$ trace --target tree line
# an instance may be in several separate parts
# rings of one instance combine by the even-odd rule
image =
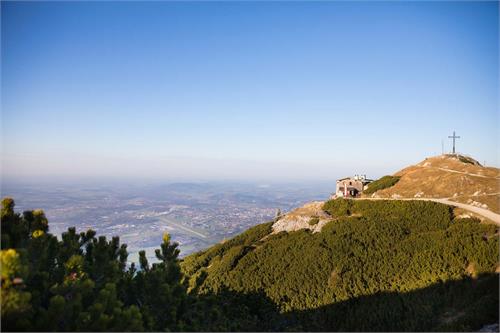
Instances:
[[[42,210],[26,211],[21,214],[14,212],[15,202],[10,198],[3,198],[1,212],[1,315],[2,329],[6,331],[213,331],[260,330],[259,324],[263,319],[257,316],[263,307],[254,313],[241,300],[241,296],[225,290],[217,295],[190,295],[180,267],[178,243],[172,242],[168,234],[164,234],[162,242],[155,253],[158,262],[149,263],[144,251],[139,251],[139,265],[127,264],[127,244],[121,244],[118,237],[108,239],[90,230],[78,234],[74,227],[63,233],[60,240],[49,232],[49,223]]]

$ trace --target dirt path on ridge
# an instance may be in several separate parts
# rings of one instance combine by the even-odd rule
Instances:
[[[454,170],[440,167],[426,166],[419,166],[417,167],[426,168],[430,168],[437,169],[442,171],[449,172],[457,173],[471,176],[476,177],[486,178],[491,179],[496,179],[500,180],[500,178],[498,177],[494,177],[478,174],[470,173],[462,171]]]

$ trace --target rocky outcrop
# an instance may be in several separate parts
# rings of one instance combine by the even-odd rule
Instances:
[[[307,204],[279,217],[272,227],[274,233],[285,231],[289,232],[304,229],[311,230],[313,233],[321,231],[322,227],[332,219],[329,215],[322,210],[323,201],[316,201]]]

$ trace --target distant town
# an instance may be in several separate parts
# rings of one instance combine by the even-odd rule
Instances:
[[[16,199],[16,210],[20,212],[34,207],[43,208],[48,218],[51,232],[58,236],[69,227],[76,227],[78,232],[93,229],[101,235],[112,236],[120,236],[121,241],[128,244],[129,261],[137,261],[137,250],[146,249],[148,257],[154,260],[154,249],[159,246],[163,232],[168,231],[180,246],[182,256],[201,250],[241,232],[251,226],[268,221],[275,217],[277,210],[287,211],[311,200],[323,199],[329,195],[334,184],[311,186],[283,185],[263,186],[247,184],[226,184],[208,183],[204,184],[186,183],[176,183],[156,186],[56,186],[58,187],[9,185],[4,186],[3,193]]]

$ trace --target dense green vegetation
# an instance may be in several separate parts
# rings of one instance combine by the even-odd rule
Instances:
[[[229,331],[366,330],[469,330],[498,321],[498,274],[493,273],[498,262],[498,232],[496,226],[478,223],[475,219],[455,219],[449,206],[423,201],[361,201],[340,199],[326,202],[323,208],[333,219],[317,234],[305,230],[272,234],[272,223],[258,225],[230,240],[178,261],[179,250],[166,233],[156,254],[158,263],[149,264],[143,251],[139,255],[139,267],[128,265],[126,245],[120,243],[118,238],[97,237],[92,230],[80,233],[70,228],[59,240],[49,233],[49,225],[43,211],[27,211],[22,214],[15,213],[13,199],[3,199],[1,213],[1,310],[2,330],[47,331],[124,331]]]
[[[93,230],[79,233],[73,228],[62,234],[61,241],[49,232],[49,224],[42,210],[26,211],[22,214],[14,213],[14,200],[6,198],[2,200],[1,219],[1,321],[3,331],[230,331],[245,330],[258,331],[263,329],[262,323],[267,322],[268,313],[272,313],[272,303],[260,295],[240,295],[224,289],[217,294],[189,295],[179,265],[177,243],[172,243],[168,234],[164,235],[162,245],[155,251],[158,262],[150,265],[143,250],[139,254],[139,268],[132,264],[128,266],[126,244],[120,244],[118,236],[108,240],[104,237],[97,237]],[[253,243],[269,232],[270,225],[264,224],[208,251],[204,260],[211,260],[212,256],[223,254],[234,246]]]
[[[377,191],[391,187],[397,183],[401,177],[395,176],[386,175],[375,181],[369,184],[367,189],[362,192],[365,194],[372,194],[376,192]]]
[[[312,233],[306,230],[274,234],[254,243],[240,241],[232,247],[206,261],[201,261],[209,250],[187,258],[182,265],[190,277],[191,288],[198,294],[213,293],[226,289],[239,293],[264,293],[275,305],[281,319],[280,324],[270,329],[310,330],[465,330],[478,328],[481,324],[498,321],[498,275],[493,273],[498,262],[498,240],[496,226],[483,224],[474,219],[454,219],[450,207],[438,203],[418,201],[370,201],[337,199],[326,203],[323,209],[332,216],[332,221],[325,226],[320,233]]]
[[[317,216],[312,216],[308,222],[311,226],[315,225],[319,223],[319,217]]]
[[[229,240],[211,247],[207,250],[196,253],[184,259],[184,270],[190,277],[193,273],[206,266],[215,258],[223,256],[229,251],[235,252],[235,248],[243,249],[259,243],[260,240],[271,232],[272,222],[261,224],[249,229],[241,234]]]
[[[64,331],[149,330],[181,329],[185,328],[182,318],[188,303],[184,286],[180,284],[181,273],[177,258],[178,253],[177,244],[171,244],[168,235],[164,236],[161,248],[156,251],[159,263],[149,265],[144,252],[140,252],[140,271],[133,266],[126,268],[127,253],[125,244],[120,244],[117,236],[108,241],[105,237],[96,237],[93,230],[78,234],[73,227],[63,234],[61,241],[48,232],[48,223],[43,211],[26,211],[21,215],[14,212],[14,201],[7,197],[2,202],[1,220],[2,244],[1,258],[2,268],[2,329],[7,330],[30,330],[39,331],[60,330]]]

